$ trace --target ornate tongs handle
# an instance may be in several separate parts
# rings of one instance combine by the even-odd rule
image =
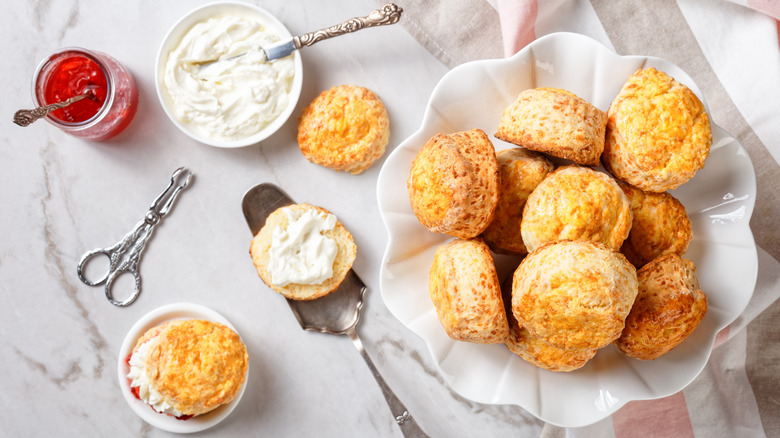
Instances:
[[[310,46],[319,41],[359,30],[364,28],[394,24],[400,19],[403,9],[392,3],[388,3],[380,8],[371,12],[368,16],[352,18],[340,24],[299,36],[294,36],[293,41],[297,50],[304,46]]]
[[[25,127],[39,119],[46,116],[51,112],[57,109],[63,108],[72,104],[73,103],[88,97],[92,98],[92,92],[88,92],[86,93],[72,97],[63,101],[35,108],[31,110],[27,109],[18,110],[14,115],[14,123],[20,126]]]

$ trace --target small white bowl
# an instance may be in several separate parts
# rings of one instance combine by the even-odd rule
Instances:
[[[213,427],[227,417],[237,405],[242,397],[247,385],[248,375],[240,391],[232,401],[209,412],[186,420],[180,420],[166,414],[156,412],[151,406],[137,398],[131,391],[128,378],[129,368],[127,361],[138,339],[149,329],[169,321],[179,319],[198,319],[221,323],[238,333],[229,321],[220,314],[210,308],[196,304],[184,303],[176,303],[160,307],[146,314],[134,324],[127,334],[119,351],[117,371],[120,389],[126,401],[136,414],[149,424],[155,427],[169,432],[180,433],[195,433]]]
[[[288,119],[292,113],[300,96],[302,85],[302,63],[299,51],[292,53],[295,71],[292,85],[289,95],[289,102],[287,107],[274,121],[258,132],[250,136],[234,140],[220,140],[206,137],[197,132],[192,126],[177,119],[172,110],[172,103],[163,83],[165,65],[170,51],[175,49],[186,33],[196,24],[218,14],[231,13],[242,16],[250,15],[257,18],[272,32],[279,35],[281,39],[292,38],[291,33],[275,16],[260,7],[246,3],[226,1],[207,4],[193,10],[180,19],[169,31],[163,40],[157,55],[155,70],[155,81],[156,91],[160,102],[165,112],[174,125],[185,134],[198,141],[215,147],[230,148],[244,147],[258,143],[275,133]]]

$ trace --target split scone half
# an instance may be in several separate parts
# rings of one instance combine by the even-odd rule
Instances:
[[[291,300],[313,300],[336,291],[349,272],[356,257],[356,245],[351,234],[332,213],[323,208],[308,204],[294,204],[277,209],[269,215],[264,226],[253,238],[250,247],[250,255],[259,276],[267,286]]]
[[[130,371],[127,377],[131,380],[131,388],[138,398],[150,405],[158,412],[181,418],[186,418],[204,414],[233,401],[240,391],[247,377],[248,357],[246,348],[238,334],[225,325],[205,320],[173,320],[148,330],[137,342],[129,359]]]

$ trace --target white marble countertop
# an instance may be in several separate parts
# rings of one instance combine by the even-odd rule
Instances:
[[[425,344],[390,314],[379,293],[379,268],[387,237],[377,206],[376,180],[385,157],[358,177],[310,164],[301,154],[295,140],[297,115],[319,92],[338,84],[357,84],[375,91],[387,106],[392,125],[388,153],[419,126],[429,94],[447,69],[399,25],[370,30],[321,43],[303,51],[304,79],[302,95],[295,112],[279,133],[258,145],[237,149],[220,149],[200,144],[179,132],[165,116],[154,91],[154,59],[163,36],[180,17],[206,0],[120,2],[57,0],[49,2],[16,2],[2,14],[2,113],[6,118],[0,137],[0,191],[3,205],[2,228],[0,322],[3,386],[0,419],[5,436],[171,436],[145,423],[127,406],[119,390],[116,373],[117,354],[126,332],[144,314],[167,303],[188,302],[208,306],[231,320],[247,343],[252,365],[246,392],[233,414],[202,436],[401,436],[378,387],[349,338],[302,331],[282,297],[261,284],[248,255],[250,236],[239,205],[245,190],[263,181],[278,184],[297,202],[309,202],[331,209],[352,232],[359,250],[354,269],[369,286],[359,328],[364,345],[380,372],[430,436],[538,435],[543,424],[519,407],[482,405],[457,396],[439,376]],[[71,137],[42,121],[23,129],[10,122],[15,109],[31,107],[30,80],[36,65],[52,51],[68,45],[108,52],[131,70],[138,84],[140,96],[138,114],[127,130],[114,139],[97,143]],[[115,243],[138,222],[179,165],[191,169],[195,177],[151,238],[142,260],[143,291],[138,300],[125,309],[107,302],[102,289],[83,285],[76,276],[76,264],[85,251]],[[342,0],[325,4],[295,0],[262,3],[296,34],[318,29],[373,10],[377,2]]]

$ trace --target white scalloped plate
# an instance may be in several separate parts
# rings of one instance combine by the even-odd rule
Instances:
[[[156,412],[151,406],[140,400],[131,392],[127,375],[129,371],[127,360],[137,341],[147,330],[172,320],[181,319],[198,319],[221,323],[238,333],[234,326],[224,317],[216,311],[202,305],[186,303],[175,303],[162,306],[149,312],[138,320],[128,332],[123,342],[118,355],[117,368],[119,386],[124,397],[128,404],[136,414],[149,424],[165,431],[177,433],[191,433],[203,431],[214,426],[222,421],[230,414],[240,401],[246,388],[246,380],[237,396],[230,403],[221,406],[205,414],[193,417],[186,420],[180,420],[168,415]]]
[[[685,257],[695,262],[701,286],[709,297],[709,310],[699,327],[681,345],[659,359],[645,362],[625,357],[614,345],[604,348],[584,367],[571,373],[554,373],[534,367],[500,345],[481,345],[455,341],[447,336],[438,321],[428,293],[428,275],[435,248],[451,238],[430,232],[420,225],[410,207],[406,186],[412,161],[423,144],[433,135],[480,128],[490,135],[494,134],[504,108],[512,103],[521,90],[537,87],[566,88],[605,111],[627,78],[639,68],[651,66],[665,72],[692,89],[704,101],[702,93],[689,76],[678,67],[663,59],[640,56],[620,56],[586,36],[564,33],[543,36],[510,58],[470,62],[449,71],[432,92],[420,129],[400,144],[389,156],[378,178],[378,203],[390,239],[383,257],[380,284],[382,296],[389,310],[411,330],[425,340],[443,378],[462,396],[480,403],[519,405],[543,421],[566,427],[585,426],[609,416],[629,401],[664,397],[682,390],[701,372],[708,359],[718,332],[736,319],[751,298],[757,277],[757,254],[749,223],[755,200],[756,187],[754,170],[748,155],[738,141],[713,123],[713,146],[704,168],[690,181],[672,193],[685,205],[693,226],[693,239]],[[519,261],[514,258],[495,257],[501,280],[508,276]],[[491,137],[497,150],[514,146]]]

